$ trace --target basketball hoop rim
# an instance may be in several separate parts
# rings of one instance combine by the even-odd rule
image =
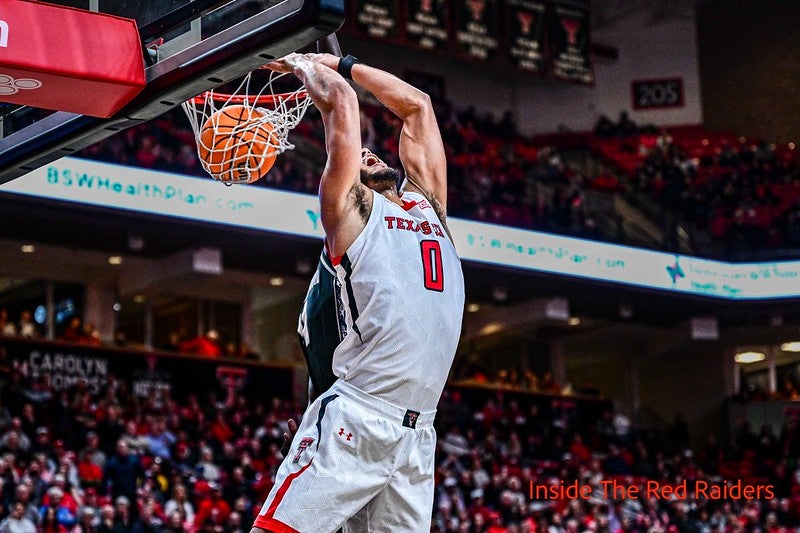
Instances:
[[[289,131],[298,125],[312,101],[311,97],[302,85],[293,91],[274,92],[273,82],[285,74],[272,71],[267,81],[253,81],[250,72],[242,79],[236,90],[224,93],[213,90],[207,91],[184,102],[183,106],[191,125],[197,145],[198,156],[205,171],[215,179],[228,185],[235,183],[249,183],[261,177],[270,167],[263,168],[263,164],[271,165],[276,156],[294,148],[288,137]],[[263,139],[257,136],[249,140],[242,137],[247,131],[250,135],[268,127]],[[232,160],[219,162],[207,159],[213,153]],[[215,140],[219,134],[225,140],[225,147],[220,148]],[[220,126],[220,116],[226,117],[225,126]],[[238,134],[232,135],[238,126],[242,127]],[[231,164],[237,157],[240,161],[235,165]],[[209,139],[204,140],[204,134],[211,135]],[[227,115],[227,111],[233,111],[233,115]],[[231,128],[231,119],[236,127]],[[258,152],[258,147],[267,147]],[[253,91],[257,86],[259,91]]]
[[[291,92],[272,94],[260,94],[256,96],[243,95],[224,93],[219,93],[212,90],[200,94],[188,100],[196,105],[203,105],[209,98],[215,102],[223,102],[231,104],[236,104],[249,103],[263,105],[270,105],[279,104],[284,101],[289,102],[302,100],[308,97],[307,91],[303,90],[299,90]],[[265,65],[255,70],[269,70]]]
[[[226,102],[232,104],[240,104],[247,103],[263,105],[267,105],[278,104],[285,101],[296,101],[303,100],[309,96],[306,90],[289,93],[269,94],[264,94],[256,96],[219,93],[212,91],[205,92],[189,100],[196,105],[202,105],[210,99],[216,102]]]

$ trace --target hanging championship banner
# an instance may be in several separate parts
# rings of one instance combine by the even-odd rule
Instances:
[[[448,27],[447,22],[449,14],[448,3],[443,0],[409,0],[406,5],[408,10],[406,18],[406,39],[408,43],[423,48],[444,51],[448,50]]]
[[[489,60],[495,56],[499,47],[499,20],[497,10],[498,0],[461,0],[454,2],[455,20],[455,36],[456,50],[458,54],[474,59]]]
[[[356,34],[363,37],[376,38],[389,41],[399,42],[399,31],[397,1],[391,0],[359,0],[356,4],[356,12],[353,18],[355,22],[353,28]]]
[[[550,59],[553,76],[563,80],[586,84],[594,84],[594,75],[590,52],[590,9],[588,0],[552,0],[552,8],[550,28],[548,42],[551,50]]]
[[[544,1],[536,0],[507,0],[504,4],[504,16],[507,40],[506,45],[507,58],[512,65],[530,72],[539,73],[544,72],[544,44],[546,5]]]

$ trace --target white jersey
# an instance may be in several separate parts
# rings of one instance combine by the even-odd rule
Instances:
[[[347,329],[346,335],[333,354],[333,371],[336,376],[360,390],[390,403],[422,412],[435,409],[449,373],[460,336],[464,302],[464,282],[459,257],[433,208],[422,195],[409,192],[403,193],[404,208],[373,191],[373,206],[365,227],[343,256],[334,259],[336,274],[341,286],[341,296]]]

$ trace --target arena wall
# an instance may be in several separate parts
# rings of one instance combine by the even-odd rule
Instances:
[[[710,129],[729,130],[752,136],[759,136],[775,142],[797,142],[800,137],[800,88],[797,82],[800,77],[800,64],[797,60],[800,48],[797,29],[800,25],[800,3],[793,0],[744,0],[736,2],[713,1],[698,9],[698,26],[700,30],[698,53],[703,82],[704,119]]]
[[[430,53],[349,38],[342,38],[342,49],[359,57],[364,61],[402,76],[409,70],[444,77],[447,98],[461,106],[472,104],[480,111],[491,112],[498,118],[505,110],[512,110],[522,132],[527,134],[553,132],[566,128],[575,131],[590,130],[603,112],[615,120],[621,110],[628,110],[633,120],[639,123],[655,123],[665,125],[698,124],[702,119],[694,14],[689,10],[653,23],[651,10],[636,10],[621,15],[593,30],[593,41],[616,47],[619,52],[618,60],[595,58],[596,85],[590,87],[555,82],[519,72],[480,63],[469,63]],[[684,106],[656,111],[633,111],[630,83],[634,80],[682,78],[684,88]]]
[[[719,343],[711,342],[704,343],[698,341],[678,350],[657,358],[642,361],[639,366],[640,382],[641,408],[643,415],[657,414],[662,425],[673,421],[676,415],[680,414],[689,426],[690,443],[694,447],[701,446],[710,432],[720,437],[724,435],[726,430],[724,403],[727,393],[724,368],[726,363],[725,353]]]

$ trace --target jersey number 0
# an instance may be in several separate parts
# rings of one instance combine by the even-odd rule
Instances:
[[[424,276],[424,285],[426,289],[439,292],[443,292],[444,287],[442,257],[440,243],[435,240],[424,240],[420,242]]]

